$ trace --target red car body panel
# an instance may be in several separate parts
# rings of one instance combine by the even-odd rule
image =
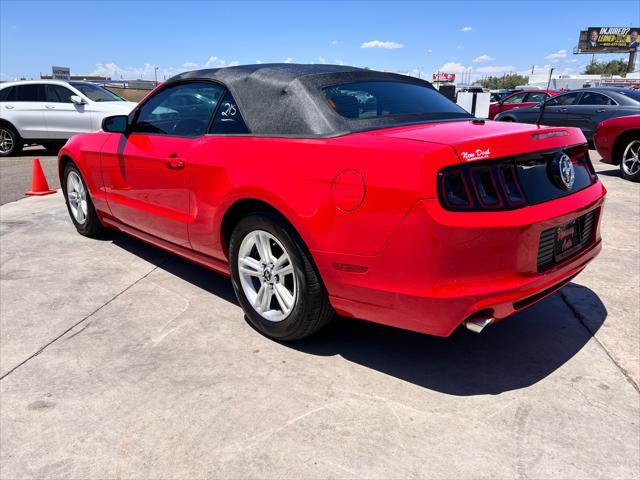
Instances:
[[[508,99],[515,95],[525,93],[538,93],[543,92],[549,94],[550,96],[554,96],[559,92],[554,90],[521,90],[514,92],[500,101],[501,102],[496,102],[490,103],[489,108],[489,119],[494,119],[496,115],[505,111],[517,108],[535,106],[537,102],[509,103],[505,103]]]
[[[138,134],[94,133],[73,137],[60,152],[60,161],[73,160],[82,172],[102,222],[224,274],[229,273],[226,247],[222,227],[224,217],[238,201],[261,201],[279,212],[290,222],[308,248],[326,286],[332,306],[340,314],[437,335],[448,336],[464,319],[478,310],[491,309],[498,320],[519,310],[513,303],[541,300],[575,276],[601,250],[599,228],[587,250],[541,274],[537,270],[536,260],[540,231],[565,223],[602,206],[606,189],[598,182],[566,197],[511,211],[481,212],[453,212],[444,209],[438,200],[436,174],[445,166],[585,144],[581,130],[494,122],[479,123],[466,120],[400,127],[317,139],[208,135],[193,139]]]
[[[601,156],[603,162],[608,163],[614,162],[613,156],[617,147],[616,142],[622,135],[633,132],[640,134],[640,115],[633,115],[629,116],[619,117],[603,121],[598,126],[594,135],[594,141],[597,151]]]

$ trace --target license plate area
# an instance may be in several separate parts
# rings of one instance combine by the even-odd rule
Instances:
[[[577,254],[593,242],[598,210],[596,209],[570,222],[544,230],[540,235],[537,260],[538,271],[541,272],[567,259],[567,258]]]
[[[580,241],[581,237],[580,230],[580,222],[575,220],[557,227],[555,231],[554,254],[554,258],[556,262],[560,261],[574,253],[582,246]]]

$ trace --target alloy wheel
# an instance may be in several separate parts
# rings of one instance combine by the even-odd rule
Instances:
[[[12,132],[5,128],[0,128],[0,153],[4,154],[8,154],[13,150],[14,146],[14,140]]]
[[[87,197],[86,190],[82,181],[78,174],[74,171],[70,171],[67,178],[67,196],[71,212],[76,222],[81,225],[85,223],[87,218]]]
[[[624,151],[621,162],[622,162],[622,168],[625,173],[630,176],[636,175],[640,168],[640,161],[639,157],[640,151],[640,140],[631,141]]]
[[[240,246],[238,258],[238,268],[240,283],[246,297],[257,313],[265,319],[274,322],[280,322],[286,319],[292,311],[295,305],[297,296],[297,283],[291,258],[281,242],[273,235],[263,230],[255,230],[246,235]]]

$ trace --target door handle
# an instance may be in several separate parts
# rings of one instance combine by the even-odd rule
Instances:
[[[567,108],[563,108],[559,109],[559,112],[566,112],[567,110]]]
[[[6,105],[5,108],[8,109],[14,109],[14,106],[12,105]]]
[[[45,105],[45,108],[50,109],[55,109],[55,106],[49,105]]]
[[[169,159],[164,162],[166,166],[170,169],[175,170],[179,170],[184,168],[185,164],[184,160],[180,158],[172,156]]]
[[[596,109],[595,112],[597,113],[601,113],[606,111],[606,109],[602,108],[598,109]]]

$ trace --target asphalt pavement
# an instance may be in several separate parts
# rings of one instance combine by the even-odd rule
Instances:
[[[68,217],[61,194],[15,201],[0,207],[0,478],[458,478],[638,479],[640,475],[639,315],[640,311],[640,187],[618,177],[616,168],[594,162],[609,192],[603,222],[604,251],[584,272],[557,294],[477,335],[460,328],[451,338],[437,338],[349,319],[338,319],[316,336],[296,344],[281,344],[264,338],[247,325],[227,279],[116,232],[96,241],[77,235]]]
[[[24,192],[30,190],[32,179],[32,162],[34,158],[39,158],[50,188],[60,188],[60,184],[57,171],[57,157],[50,152],[43,148],[38,146],[26,147],[20,156],[0,158],[0,205],[18,200],[24,197]]]

